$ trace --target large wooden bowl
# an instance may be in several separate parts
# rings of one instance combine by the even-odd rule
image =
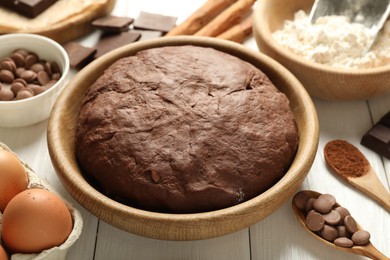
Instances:
[[[143,236],[160,239],[171,240],[187,240],[204,239],[224,235],[247,227],[268,216],[276,210],[294,194],[304,179],[312,165],[317,150],[319,134],[317,115],[310,97],[298,80],[287,70],[278,63],[262,54],[250,50],[238,44],[226,41],[208,38],[185,36],[163,38],[135,43],[113,51],[96,60],[78,73],[64,90],[56,102],[49,120],[48,133],[48,145],[51,158],[55,169],[60,179],[71,195],[88,210],[102,220],[123,230]],[[299,147],[294,161],[289,170],[281,180],[268,190],[255,198],[235,206],[216,211],[192,214],[169,214],[150,212],[124,205],[108,198],[90,185],[81,171],[75,157],[75,127],[81,102],[87,89],[103,72],[110,65],[121,57],[133,55],[141,50],[164,46],[190,45],[207,46],[231,54],[251,63],[263,71],[279,89],[288,96],[292,110],[295,114],[300,136]]]
[[[299,10],[303,10],[309,13],[315,0],[296,0],[292,1],[278,0],[263,0],[256,8],[254,12],[254,36],[261,52],[266,54],[279,62],[287,68],[299,79],[310,95],[324,99],[335,100],[347,100],[366,99],[390,92],[390,65],[368,69],[342,69],[320,64],[306,60],[279,45],[277,41],[273,38],[272,33],[282,28],[285,20],[292,20],[294,13]]]

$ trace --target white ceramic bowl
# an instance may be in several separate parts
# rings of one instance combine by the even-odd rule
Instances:
[[[0,127],[19,127],[34,124],[44,120],[48,118],[52,108],[58,95],[66,83],[69,69],[69,59],[67,54],[63,47],[56,42],[46,37],[33,34],[8,34],[6,35],[0,36],[0,60],[10,56],[15,49],[22,48],[35,53],[42,59],[49,61],[55,61],[60,67],[62,75],[56,84],[46,91],[33,97],[21,100],[13,101],[0,101]]]

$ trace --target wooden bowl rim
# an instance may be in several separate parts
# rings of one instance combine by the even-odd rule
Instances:
[[[88,209],[89,203],[96,203],[101,205],[111,212],[116,212],[129,221],[144,220],[148,218],[148,222],[180,223],[184,226],[189,225],[197,225],[208,224],[212,221],[217,223],[236,214],[253,214],[261,203],[270,203],[277,194],[282,194],[284,203],[305,178],[315,158],[319,140],[319,126],[315,108],[309,95],[297,79],[286,69],[281,65],[267,56],[249,49],[239,44],[207,37],[181,36],[174,36],[139,42],[116,49],[94,61],[78,73],[71,81],[58,98],[49,120],[48,131],[48,145],[53,164],[59,177],[70,194],[82,205]],[[119,58],[132,55],[138,51],[151,48],[166,46],[179,46],[181,45],[190,45],[210,47],[232,54],[241,54],[251,59],[255,59],[266,66],[278,71],[294,91],[294,95],[299,99],[303,121],[310,122],[301,134],[300,141],[296,157],[290,168],[283,178],[268,190],[254,198],[234,206],[214,211],[188,214],[176,214],[152,212],[128,206],[115,201],[96,190],[83,178],[79,170],[70,164],[75,162],[75,155],[68,151],[66,142],[61,136],[59,129],[63,129],[66,122],[61,122],[61,116],[66,113],[67,102],[73,102],[69,99],[73,92],[77,91],[79,83],[99,66],[106,68]],[[146,232],[140,235],[155,238],[173,240],[184,240],[203,239],[227,234],[249,226],[265,217],[263,217],[252,223],[240,225],[228,231],[217,234],[192,234],[178,239],[168,234],[160,236]],[[123,223],[118,223],[113,219],[102,219],[102,220],[121,229],[134,233],[134,230]],[[74,190],[83,193],[74,195]],[[72,168],[71,172],[65,172],[68,168]],[[276,207],[279,208],[282,203]],[[99,217],[96,213],[91,212]]]
[[[266,18],[270,15],[269,13],[270,11],[268,7],[271,3],[278,0],[264,0],[262,3],[257,5],[254,11],[253,20],[253,28],[255,37],[261,37],[271,49],[280,55],[287,59],[304,67],[315,70],[321,71],[327,73],[331,73],[342,76],[373,76],[379,74],[388,74],[390,70],[390,64],[385,65],[377,67],[357,69],[339,68],[334,67],[314,62],[306,59],[286,49],[277,42],[272,35],[272,33],[268,25],[268,21]],[[291,4],[298,3],[295,1],[290,1]],[[277,13],[274,15],[278,15]]]

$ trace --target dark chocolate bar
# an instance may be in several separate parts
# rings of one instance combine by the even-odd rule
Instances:
[[[0,5],[1,5],[9,9],[22,15],[30,18],[34,18],[40,14],[56,2],[58,0],[1,0]]]
[[[142,29],[160,31],[165,33],[169,31],[176,25],[177,17],[163,15],[145,12],[140,12],[139,17],[135,19],[134,24],[134,28],[137,29]]]
[[[143,41],[146,40],[159,38],[163,36],[163,33],[160,31],[147,30],[143,30],[133,29],[132,32],[136,32],[141,34],[139,41]]]
[[[97,50],[94,48],[85,47],[76,42],[69,42],[63,46],[67,53],[69,57],[70,66],[73,68],[77,69],[81,69],[82,68],[92,61]]]
[[[362,137],[361,144],[372,150],[377,153],[389,159],[390,159],[390,112],[389,112],[380,119],[378,123],[377,123]]]
[[[109,16],[102,17],[97,19],[92,22],[92,26],[97,29],[99,29],[105,32],[110,32],[117,33],[129,30],[129,26],[132,22],[133,24],[134,19],[129,17],[121,17],[109,15]]]
[[[99,40],[95,47],[96,47],[97,51],[95,55],[95,58],[97,58],[112,50],[134,42],[139,40],[141,36],[141,34],[137,32],[123,32],[119,34],[103,34]]]

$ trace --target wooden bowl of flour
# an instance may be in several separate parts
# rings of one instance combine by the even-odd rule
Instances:
[[[292,20],[296,12],[303,9],[308,15],[315,0],[298,0],[294,1],[274,0],[264,0],[256,8],[254,12],[254,34],[259,50],[278,61],[287,68],[299,79],[311,96],[331,100],[349,100],[366,99],[388,93],[390,93],[390,64],[380,67],[365,69],[342,69],[324,65],[306,60],[283,47],[274,39],[272,34],[277,30],[282,29],[284,24],[285,20]]]

